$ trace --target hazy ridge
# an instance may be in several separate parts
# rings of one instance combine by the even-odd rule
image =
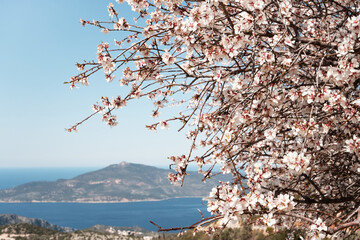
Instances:
[[[223,174],[214,179],[207,179],[205,184],[201,181],[203,176],[195,172],[189,172],[190,174],[186,176],[183,187],[171,184],[167,178],[168,174],[171,170],[162,169],[146,165],[121,162],[96,171],[92,171],[75,177],[71,179],[59,179],[55,181],[45,181],[31,182],[0,191],[0,202],[119,202],[138,201],[161,200],[170,198],[197,197],[203,197],[207,196],[212,187],[216,185],[219,180],[227,180]]]

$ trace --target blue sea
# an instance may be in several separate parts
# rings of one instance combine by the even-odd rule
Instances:
[[[83,168],[85,167],[69,168],[64,167],[62,168],[0,168],[0,189],[11,188],[15,186],[33,181],[54,181],[61,178],[65,179],[69,179],[81,174],[88,172],[93,171],[100,169],[99,167],[91,167]]]
[[[206,210],[206,204],[199,198],[181,198],[159,201],[153,201],[122,203],[0,203],[0,214],[8,213],[33,218],[40,218],[61,226],[72,227],[78,229],[82,229],[90,227],[97,224],[115,226],[139,226],[146,229],[155,231],[158,229],[148,221],[150,220],[165,228],[167,228],[191,225],[201,219],[198,209],[201,210],[205,217],[209,215]],[[0,189],[10,188],[20,184],[32,181],[52,181],[61,178],[71,178],[83,173],[97,169],[95,168],[59,168],[49,169],[44,168],[40,169],[0,169]]]

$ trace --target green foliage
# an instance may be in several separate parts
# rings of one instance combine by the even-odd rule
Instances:
[[[180,235],[176,234],[167,235],[169,236],[163,239],[174,240],[187,240],[191,239],[204,240],[209,240],[210,238],[206,233],[202,232],[197,233],[194,237],[193,232],[194,231],[187,231]]]
[[[273,234],[274,233],[274,229],[272,227],[268,227],[267,226],[266,231],[268,234]]]
[[[197,233],[194,237],[193,232],[194,231],[188,231],[183,234],[180,236],[172,235],[174,236],[168,236],[168,238],[166,239],[173,240],[188,240],[192,239],[201,240],[265,240],[265,236],[259,231],[256,231],[252,230],[250,225],[243,225],[242,227],[238,228],[227,228],[222,231],[217,232],[212,235],[207,235],[206,233],[202,232]]]
[[[287,230],[283,230],[272,234],[269,234],[266,238],[266,240],[283,240],[287,239],[287,238],[289,231]]]
[[[271,234],[269,229],[269,235],[265,238],[263,239],[270,240],[283,240],[287,239],[289,234],[291,233],[294,238],[292,239],[297,240],[301,240],[301,236],[303,239],[305,235],[306,236],[305,232],[301,230],[297,230],[291,231],[287,229],[281,230],[276,232],[275,233],[273,229],[272,230]]]
[[[223,231],[218,235],[215,235],[213,239],[214,240],[226,240],[239,239],[248,240],[253,239],[253,233],[251,228],[249,225],[245,225],[240,228],[235,228],[237,229],[232,228],[228,228]]]
[[[268,227],[263,231],[251,229],[251,225],[244,224],[238,228],[227,228],[222,231],[217,232],[210,236],[202,232],[198,233],[194,236],[192,231],[188,231],[181,235],[182,236],[177,236],[177,234],[170,236],[170,235],[165,239],[174,240],[189,240],[193,239],[200,240],[284,240],[288,239],[288,235],[291,233],[295,240],[300,240],[302,236],[303,240],[306,236],[306,232],[298,229],[291,231],[287,229],[276,231],[272,227]],[[358,238],[349,238],[349,240],[354,240]]]

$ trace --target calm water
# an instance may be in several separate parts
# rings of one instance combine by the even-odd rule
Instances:
[[[206,207],[199,198],[180,198],[161,201],[147,202],[117,203],[0,203],[0,213],[10,213],[33,218],[42,218],[54,224],[81,229],[87,228],[97,224],[116,226],[139,226],[147,229],[157,231],[156,227],[149,223],[150,220],[165,228],[187,226],[192,224],[201,219],[201,217],[197,209],[201,210],[205,216],[210,216],[206,211]]]
[[[95,167],[87,168],[0,168],[0,189],[12,188],[12,187],[29,182],[34,181],[54,181],[61,178],[68,179],[72,178],[76,176],[90,171],[94,171],[100,169]]]
[[[184,198],[182,199],[173,199],[161,201],[147,202],[119,203],[0,203],[0,214],[10,213],[33,218],[41,218],[54,224],[81,229],[87,228],[97,224],[116,226],[139,226],[151,230],[157,230],[157,228],[148,222],[151,220],[165,228],[184,226],[188,226],[201,219],[198,209],[202,211],[205,216],[209,216],[206,210],[206,207],[200,198]],[[11,169],[0,169],[0,189],[10,188],[20,184],[32,181],[52,181],[61,178],[71,178],[83,173],[99,169],[97,168],[56,168],[22,169],[15,168]]]

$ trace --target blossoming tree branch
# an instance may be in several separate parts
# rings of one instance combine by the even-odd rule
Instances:
[[[188,163],[196,163],[205,179],[215,174],[213,166],[220,165],[223,173],[232,175],[232,182],[222,182],[210,192],[208,210],[225,226],[230,222],[240,221],[247,216],[259,216],[257,224],[287,227],[295,226],[306,229],[308,238],[320,239],[326,236],[342,236],[360,228],[360,89],[360,30],[359,1],[349,0],[187,0],[127,0],[133,11],[138,13],[137,19],[125,19],[118,12],[120,5],[109,4],[108,9],[110,21],[93,21],[81,20],[82,26],[91,25],[97,27],[104,33],[113,34],[116,40],[112,43],[100,43],[97,48],[97,60],[78,63],[77,67],[81,72],[69,81],[71,88],[88,84],[88,78],[98,71],[104,72],[106,81],[118,81],[129,90],[127,96],[101,97],[101,103],[93,105],[94,113],[67,130],[72,131],[89,118],[100,113],[103,121],[112,126],[117,125],[115,110],[125,106],[127,102],[139,98],[148,98],[154,103],[153,116],[157,116],[160,109],[180,103],[182,111],[177,116],[146,126],[151,130],[166,128],[173,121],[179,121],[182,125],[181,129],[189,129],[187,136],[193,142],[189,152],[181,156],[170,157],[177,174],[169,174],[170,181],[181,183],[186,175]],[[209,221],[204,221],[191,226],[199,230]],[[194,155],[194,148],[202,148],[201,154]],[[127,37],[117,40],[120,31]],[[121,5],[125,0],[116,0]],[[136,20],[146,22],[137,24]],[[192,96],[186,99],[182,96]]]

